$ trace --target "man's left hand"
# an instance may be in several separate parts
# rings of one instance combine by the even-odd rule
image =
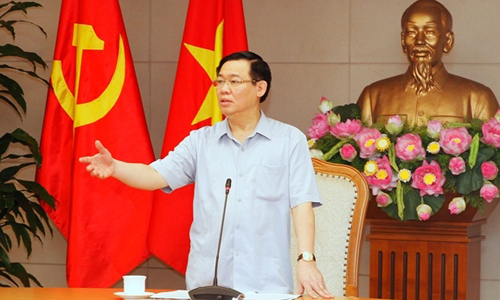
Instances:
[[[325,283],[321,272],[317,269],[315,261],[307,262],[302,260],[297,263],[297,277],[299,288],[298,293],[301,294],[307,293],[311,298],[316,298],[320,297],[325,298],[334,298],[332,294],[329,293],[325,286]]]

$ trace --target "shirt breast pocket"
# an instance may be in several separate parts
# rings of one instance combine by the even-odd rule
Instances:
[[[258,165],[253,166],[252,178],[255,197],[260,200],[271,201],[277,201],[288,198],[288,173],[287,166],[284,165],[280,166]]]

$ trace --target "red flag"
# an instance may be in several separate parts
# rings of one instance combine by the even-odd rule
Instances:
[[[215,89],[211,82],[216,76],[216,68],[221,58],[231,53],[248,49],[243,9],[241,0],[191,0],[189,5],[174,87],[167,124],[162,152],[162,158],[187,136],[191,130],[215,123],[222,120],[222,115],[218,106]],[[152,253],[171,266],[181,272],[185,273],[189,248],[189,231],[192,221],[193,184],[175,191],[171,194],[157,192],[155,196],[149,235],[149,246]]]
[[[154,158],[127,38],[118,0],[63,0],[51,79],[53,88],[48,95],[41,142],[43,164],[36,178],[56,199],[56,211],[46,208],[49,215],[68,241],[67,262],[67,279],[69,287],[109,287],[151,255],[146,247],[153,193],[130,188],[114,179],[100,180],[90,176],[85,169],[85,165],[78,162],[78,158],[96,153],[94,142],[98,138],[116,159],[127,161],[150,163]]]

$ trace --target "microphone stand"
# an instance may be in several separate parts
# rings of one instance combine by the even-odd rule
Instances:
[[[218,286],[218,281],[217,276],[219,257],[220,249],[225,217],[228,196],[231,186],[231,180],[232,179],[228,178],[225,185],[225,200],[222,220],[219,239],[217,252],[216,256],[214,278],[213,285],[209,286],[200,287],[190,290],[188,293],[191,300],[231,300],[234,298],[239,299],[243,299],[244,295],[240,292],[230,288],[226,287]]]

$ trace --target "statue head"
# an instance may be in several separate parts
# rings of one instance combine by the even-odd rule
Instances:
[[[454,42],[454,35],[452,31],[452,17],[449,11],[440,3],[434,0],[418,0],[408,7],[403,14],[401,21],[402,30],[401,35],[401,42],[403,50],[412,66],[417,93],[426,93],[435,87],[432,76],[441,67],[443,53],[447,53],[452,49]]]

